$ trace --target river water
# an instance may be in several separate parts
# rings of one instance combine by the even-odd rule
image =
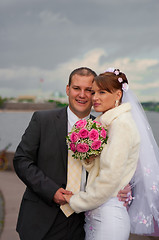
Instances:
[[[3,111],[1,112],[0,113],[0,150],[2,150],[6,145],[10,143],[12,144],[8,151],[12,151],[14,152],[17,146],[21,139],[21,137],[27,127],[33,113],[34,112],[11,112]],[[146,114],[147,116],[156,140],[159,146],[159,113],[153,112],[146,112]]]

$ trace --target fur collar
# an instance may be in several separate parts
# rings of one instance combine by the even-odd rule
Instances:
[[[124,103],[120,105],[119,106],[114,108],[107,111],[103,114],[98,117],[100,118],[98,118],[100,122],[104,125],[109,126],[114,119],[115,119],[122,114],[126,112],[130,112],[131,111],[131,107],[130,103]]]

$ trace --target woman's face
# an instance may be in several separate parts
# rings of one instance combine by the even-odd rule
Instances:
[[[120,100],[121,96],[121,90],[116,90],[116,91],[112,93],[108,92],[105,90],[100,89],[95,82],[93,82],[92,91],[92,98],[93,106],[96,112],[103,112],[103,113],[115,107],[115,104],[116,100]]]

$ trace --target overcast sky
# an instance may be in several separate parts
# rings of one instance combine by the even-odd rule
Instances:
[[[64,94],[69,75],[72,70],[77,67],[86,66],[94,69],[98,74],[105,71],[109,67],[115,67],[126,73],[131,87],[141,101],[153,100],[154,101],[159,101],[159,0],[0,0],[0,96],[14,97],[22,95],[51,96],[55,91],[59,91]]]

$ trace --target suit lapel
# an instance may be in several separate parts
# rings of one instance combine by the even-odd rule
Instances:
[[[95,117],[91,114],[90,113],[90,117],[93,121],[95,118],[97,117]]]
[[[64,109],[61,109],[57,115],[55,123],[57,132],[57,136],[59,141],[60,148],[62,153],[64,164],[65,169],[67,170],[67,160],[68,152],[68,148],[66,144],[66,141],[67,131],[68,133],[67,128],[67,124],[68,126],[67,121],[68,123],[67,116],[67,108],[62,108]]]

